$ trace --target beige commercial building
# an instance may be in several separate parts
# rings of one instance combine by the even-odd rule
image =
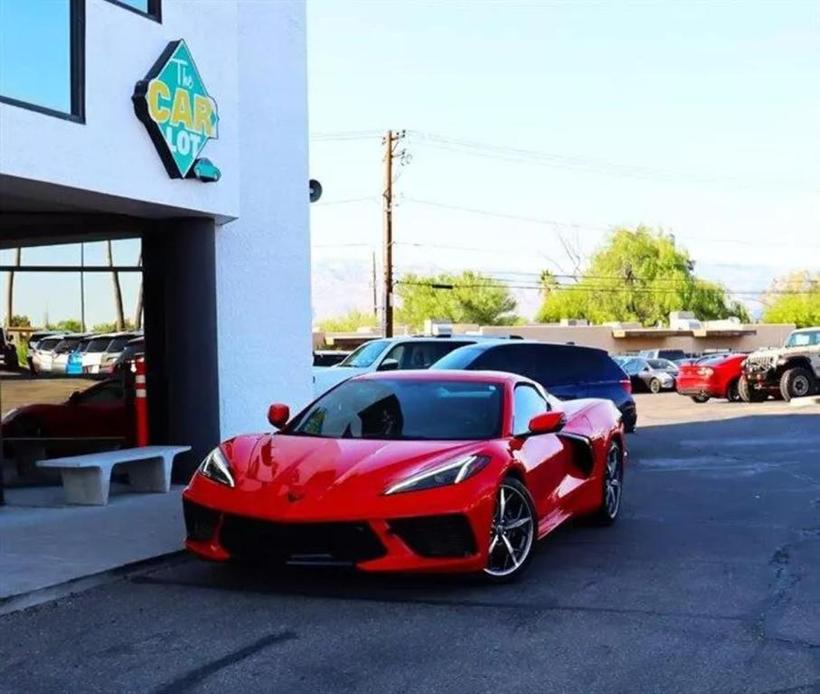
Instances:
[[[539,324],[507,326],[453,325],[452,329],[455,334],[467,333],[504,336],[516,335],[523,338],[556,343],[569,343],[600,348],[612,353],[633,353],[647,349],[678,349],[687,353],[698,354],[719,350],[750,352],[760,348],[781,345],[789,333],[796,328],[793,324],[742,324],[733,319],[720,321],[698,321],[691,313],[677,312],[670,315],[669,326],[645,328],[638,324],[616,323],[601,325],[588,325],[584,321],[564,320],[557,324]],[[374,332],[359,331],[355,333],[335,334],[314,332],[314,348],[351,349],[365,341],[381,336]],[[412,334],[411,331],[399,329],[396,334]]]

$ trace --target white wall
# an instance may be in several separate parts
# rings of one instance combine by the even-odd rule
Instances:
[[[307,183],[308,179],[305,13],[304,0],[240,1],[238,15],[239,96],[242,107],[242,129],[239,135],[239,166],[241,170],[240,218],[217,229],[217,304],[219,328],[221,427],[223,437],[249,430],[269,429],[266,418],[268,404],[275,401],[288,403],[294,412],[311,398],[311,370],[310,251]]]
[[[237,3],[233,0],[164,0],[162,4],[162,24],[102,0],[86,0],[86,123],[82,124],[0,103],[0,174],[35,180],[198,212],[234,217],[239,215],[239,175],[237,136],[241,126],[236,75],[237,55]],[[136,82],[143,78],[169,41],[185,38],[210,95],[217,101],[220,118],[219,140],[211,140],[202,152],[222,170],[223,178],[217,183],[170,179],[143,124],[135,116],[131,99]],[[286,24],[268,27],[271,43],[278,43],[291,30]]]
[[[216,235],[217,295],[221,435],[225,437],[242,431],[267,429],[266,408],[273,400],[288,402],[294,409],[306,404],[311,394],[310,248],[309,244],[305,0],[163,0],[161,24],[102,0],[86,0],[86,124],[79,124],[0,103],[0,175],[43,182],[32,187],[48,195],[55,185],[72,187],[59,202],[89,204],[89,199],[125,212],[174,217],[190,213],[237,220],[219,227]],[[131,99],[135,83],[143,78],[169,41],[185,38],[206,86],[219,108],[219,140],[209,142],[203,153],[221,169],[222,179],[215,183],[170,179],[145,129],[134,114]]]

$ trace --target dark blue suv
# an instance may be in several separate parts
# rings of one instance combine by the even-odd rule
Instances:
[[[631,384],[629,378],[604,350],[573,345],[544,343],[532,341],[500,341],[485,341],[456,349],[433,364],[431,369],[486,370],[510,372],[527,377],[539,383],[555,397],[566,400],[582,398],[601,398],[610,400],[621,410],[626,431],[633,431],[637,421],[637,409],[631,393]]]

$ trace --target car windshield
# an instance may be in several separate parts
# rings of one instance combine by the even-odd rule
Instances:
[[[787,347],[796,347],[815,346],[820,345],[820,330],[815,331],[797,332],[792,333],[788,338],[785,345]]]
[[[125,346],[134,336],[122,336],[112,339],[106,350],[105,350],[107,354],[115,354],[121,352]]]
[[[398,440],[484,440],[498,437],[501,429],[501,420],[503,385],[488,382],[409,380],[348,380],[323,396],[300,415],[284,433],[290,435],[312,436],[324,438]]]
[[[91,340],[87,349],[86,348],[86,353],[100,353],[104,352],[111,341],[111,337],[99,337]]]
[[[648,363],[643,359],[633,358],[625,361],[621,365],[626,374],[633,375],[637,374],[647,367]]]
[[[61,340],[61,338],[45,338],[39,343],[37,349],[45,351],[49,351],[53,349]]]
[[[80,342],[79,338],[70,338],[62,340],[58,343],[54,350],[56,354],[63,354],[74,350]]]
[[[390,343],[388,340],[375,340],[363,344],[337,365],[339,367],[345,367],[366,368],[372,365]]]

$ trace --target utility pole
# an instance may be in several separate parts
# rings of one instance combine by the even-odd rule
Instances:
[[[378,317],[377,283],[376,266],[376,254],[374,250],[372,253],[372,302],[373,316]]]
[[[392,259],[393,243],[392,217],[393,195],[393,168],[394,144],[398,138],[395,132],[389,129],[384,139],[385,149],[385,165],[383,203],[383,219],[384,235],[383,248],[384,274],[383,330],[384,337],[393,337],[393,263]]]

